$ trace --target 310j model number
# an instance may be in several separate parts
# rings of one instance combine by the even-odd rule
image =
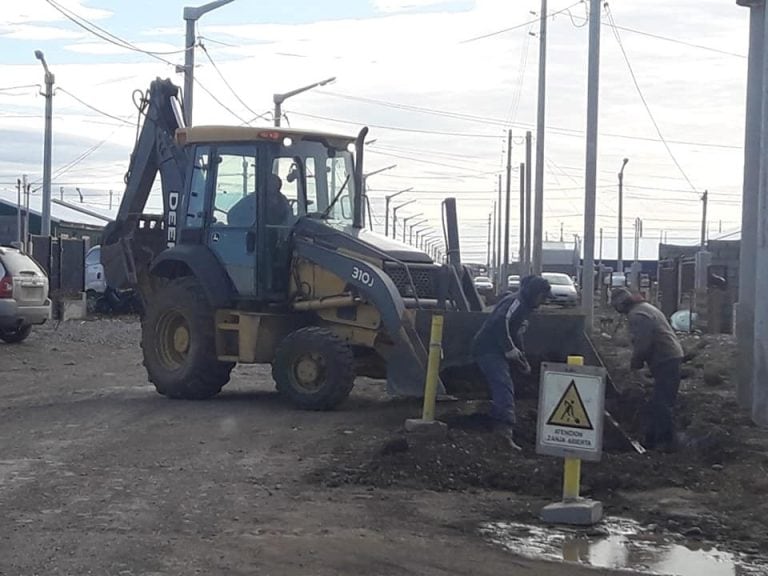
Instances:
[[[352,278],[357,281],[367,286],[372,287],[374,284],[374,278],[370,273],[355,266],[352,271]]]

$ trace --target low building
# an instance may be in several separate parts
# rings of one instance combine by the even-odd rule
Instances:
[[[115,217],[107,211],[85,205],[79,206],[69,203],[63,204],[54,202],[51,206],[51,232],[53,236],[75,238],[90,237],[92,245],[99,244],[104,226]],[[0,190],[0,245],[9,245],[18,241],[18,205],[16,192]],[[41,211],[42,201],[40,192],[30,194],[29,201],[29,235],[40,235],[42,222]],[[24,230],[26,219],[26,212],[22,206],[22,230]]]

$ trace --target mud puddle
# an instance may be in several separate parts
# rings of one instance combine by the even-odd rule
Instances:
[[[621,569],[657,574],[680,576],[762,576],[768,573],[768,559],[757,560],[715,548],[704,543],[677,538],[669,534],[661,534],[630,520],[618,518],[608,518],[596,528],[585,530],[562,528],[552,528],[525,524],[497,522],[483,525],[480,531],[488,540],[513,552],[524,556],[580,563],[602,568]]]

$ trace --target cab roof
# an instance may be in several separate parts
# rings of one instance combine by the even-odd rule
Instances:
[[[302,130],[271,127],[229,126],[225,125],[181,127],[176,133],[177,141],[182,145],[198,143],[224,142],[279,141],[286,137],[298,140],[308,139],[315,140],[320,139],[337,148],[344,148],[355,140],[354,136],[344,135],[318,131]]]

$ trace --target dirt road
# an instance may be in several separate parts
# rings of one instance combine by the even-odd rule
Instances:
[[[524,560],[485,543],[476,528],[501,507],[517,506],[510,492],[444,492],[345,485],[334,489],[311,480],[315,470],[345,465],[338,455],[359,443],[374,444],[392,435],[406,417],[418,411],[415,404],[388,400],[379,383],[362,381],[342,410],[330,413],[295,412],[275,395],[268,369],[257,367],[239,368],[221,396],[207,402],[180,402],[163,399],[147,383],[138,348],[139,325],[133,321],[102,320],[41,328],[21,346],[0,346],[0,573],[4,575],[186,575],[194,574],[325,575],[348,574],[389,575],[498,574],[575,575],[601,573],[584,568]]]

